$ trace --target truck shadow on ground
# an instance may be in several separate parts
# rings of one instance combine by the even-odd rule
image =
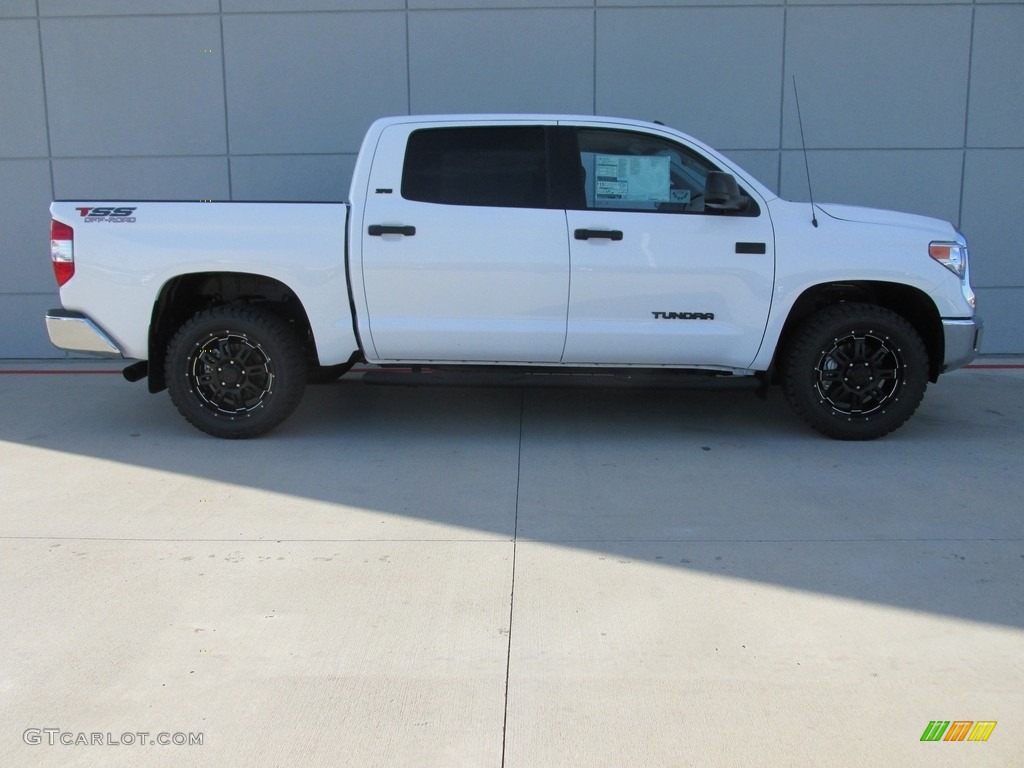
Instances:
[[[345,382],[310,388],[297,413],[274,433],[257,440],[236,442],[211,439],[186,425],[164,395],[153,397],[113,376],[0,377],[4,406],[0,438],[12,444],[37,448],[182,475],[195,498],[176,498],[167,512],[182,539],[209,535],[191,527],[189,518],[208,514],[197,503],[204,481],[232,485],[243,508],[223,510],[240,539],[275,540],[320,538],[324,540],[406,539],[527,540],[919,611],[1017,627],[1024,626],[1024,547],[1018,497],[1024,460],[1024,414],[1018,377],[962,371],[932,386],[918,414],[900,430],[879,442],[845,443],[823,439],[794,419],[776,388],[765,403],[748,393],[715,390],[408,387]],[[20,483],[38,484],[41,510],[68,495],[53,486],[42,455],[21,471]],[[352,526],[353,509],[380,518],[379,533]],[[281,505],[282,495],[316,504]]]

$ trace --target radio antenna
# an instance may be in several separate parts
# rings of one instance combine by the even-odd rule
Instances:
[[[812,225],[817,229],[818,223],[816,217],[808,158],[801,113],[795,75],[792,76],[795,100],[798,116],[798,122],[805,165],[810,203],[812,210]]]

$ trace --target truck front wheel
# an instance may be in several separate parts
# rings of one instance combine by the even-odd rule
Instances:
[[[226,305],[199,312],[181,326],[168,345],[166,360],[167,386],[172,400],[181,414],[198,429],[220,438],[249,438],[263,434],[277,426],[293,412],[302,397],[306,382],[306,362],[297,338],[288,323],[272,314],[247,305]]]
[[[827,436],[845,440],[869,440],[888,434],[904,423],[915,411],[923,398],[928,378],[928,355],[920,336],[904,318],[883,307],[851,302],[830,306],[811,316],[796,330],[782,361],[782,385],[788,402],[810,425]]]

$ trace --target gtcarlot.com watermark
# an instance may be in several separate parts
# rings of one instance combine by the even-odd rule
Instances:
[[[26,745],[65,746],[202,746],[204,742],[204,732],[167,732],[127,731],[122,733],[73,731],[60,728],[45,727],[47,728],[26,728],[21,736]]]

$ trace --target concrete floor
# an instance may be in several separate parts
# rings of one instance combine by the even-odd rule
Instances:
[[[19,374],[0,368],[0,765],[5,766],[556,766],[1021,766],[1024,741],[1024,371],[961,370],[932,385],[917,416],[889,438],[866,444],[822,439],[795,420],[775,390],[766,404],[745,392],[380,387],[353,381],[309,389],[297,414],[271,436],[248,442],[217,441],[189,428],[165,397],[102,373]],[[920,742],[932,720],[998,721],[987,742]],[[202,745],[150,745],[161,734],[201,734]]]

